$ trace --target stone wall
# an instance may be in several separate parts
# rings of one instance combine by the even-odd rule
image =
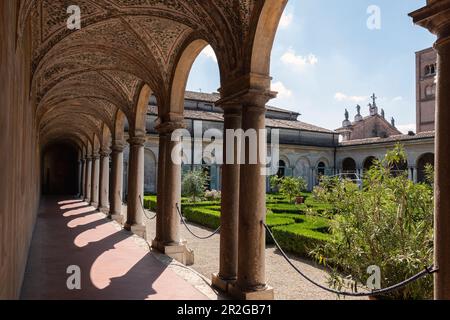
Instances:
[[[36,215],[38,208],[40,191],[39,182],[40,178],[38,140],[36,133],[34,114],[34,109],[30,100],[30,71],[31,41],[27,29],[22,41],[16,45],[16,32],[19,0],[0,1],[0,126],[1,130],[0,141],[0,177],[1,181],[0,198],[0,299],[14,299],[19,297]]]

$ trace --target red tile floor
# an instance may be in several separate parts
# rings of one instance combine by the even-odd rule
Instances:
[[[154,257],[152,253],[139,246],[129,232],[119,230],[113,222],[104,218],[86,203],[78,200],[67,200],[47,197],[42,200],[30,251],[21,297],[23,299],[53,299],[114,300],[118,299],[133,300],[202,300],[207,298],[201,293]],[[66,283],[71,274],[66,274],[69,266],[79,266],[81,270],[81,290],[69,290]]]

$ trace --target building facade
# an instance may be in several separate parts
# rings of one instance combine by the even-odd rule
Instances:
[[[435,131],[435,116],[436,94],[437,57],[436,51],[431,48],[427,48],[416,53],[416,95],[417,103],[416,110],[417,128],[416,127],[417,133],[427,131]]]
[[[395,120],[387,121],[384,110],[379,108],[374,93],[366,115],[358,104],[354,121],[350,121],[350,113],[346,110],[342,127],[333,131],[299,121],[300,114],[271,106],[267,106],[266,122],[269,146],[267,155],[271,155],[271,133],[276,128],[279,133],[279,161],[275,165],[277,175],[301,177],[305,180],[310,191],[318,184],[322,175],[331,176],[344,173],[355,173],[362,178],[364,171],[369,169],[374,159],[382,159],[388,150],[393,148],[398,142],[403,145],[408,156],[407,162],[402,169],[408,170],[409,178],[416,182],[424,182],[424,170],[427,163],[434,164],[434,131],[426,131],[404,135],[395,126]],[[217,93],[210,94],[187,91],[185,97],[184,111],[186,132],[183,138],[183,172],[196,169],[201,169],[207,172],[209,190],[221,190],[221,167],[213,156],[205,156],[203,152],[211,143],[211,134],[215,139],[215,151],[220,159],[222,151],[223,111],[216,104],[220,97]],[[150,98],[146,123],[147,137],[145,148],[144,192],[148,194],[155,194],[157,190],[157,178],[159,139],[156,129],[158,119],[155,96]],[[127,174],[129,149],[125,149],[124,181],[128,180]],[[269,192],[269,176],[266,183]],[[125,196],[128,188],[125,184]]]

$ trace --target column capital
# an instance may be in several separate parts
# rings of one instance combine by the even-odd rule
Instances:
[[[92,161],[92,156],[88,155],[86,156],[85,157],[85,161],[87,162]]]
[[[160,135],[171,134],[176,130],[180,129],[184,129],[186,128],[186,124],[182,121],[167,121],[169,122],[164,122],[160,124],[156,127],[156,130]]]
[[[147,142],[147,138],[144,136],[133,136],[135,137],[131,137],[128,139],[128,143],[131,145],[129,146],[139,146],[143,147],[146,142]]]
[[[435,44],[439,45],[440,41],[445,39],[449,40],[450,36],[450,0],[428,0],[426,6],[409,14],[413,18],[413,22],[427,29],[432,33],[438,36],[438,42]]]
[[[100,152],[100,156],[103,158],[109,157],[111,154],[111,150],[101,150]]]
[[[119,153],[123,152],[123,151],[125,147],[126,146],[122,143],[117,143],[112,146],[112,152],[115,153]]]
[[[100,159],[100,153],[96,153],[98,152],[94,153],[93,153],[91,157],[91,160],[96,160]]]

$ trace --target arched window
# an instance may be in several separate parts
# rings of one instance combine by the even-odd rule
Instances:
[[[325,163],[324,162],[320,162],[318,165],[317,172],[319,176],[320,178],[320,176],[324,176],[325,175],[326,167]]]
[[[429,65],[428,65],[426,66],[425,67],[425,75],[429,75],[431,71],[431,70]]]
[[[430,74],[433,75],[436,73],[436,67],[434,64],[430,66]]]
[[[286,163],[282,160],[280,160],[279,163],[279,167],[277,175],[280,178],[282,178],[286,176]]]
[[[430,165],[434,166],[434,164],[435,158],[433,153],[426,153],[419,158],[417,165],[417,182],[426,182],[426,175],[425,168],[428,166],[426,165]]]
[[[376,160],[376,158],[372,156],[368,157],[364,162],[364,171],[368,171],[369,170],[373,167],[374,163]]]
[[[355,173],[356,171],[356,163],[354,159],[350,158],[346,158],[343,162],[343,173]]]
[[[425,89],[425,93],[427,97],[429,97],[433,95],[433,91],[432,86],[427,86]]]

